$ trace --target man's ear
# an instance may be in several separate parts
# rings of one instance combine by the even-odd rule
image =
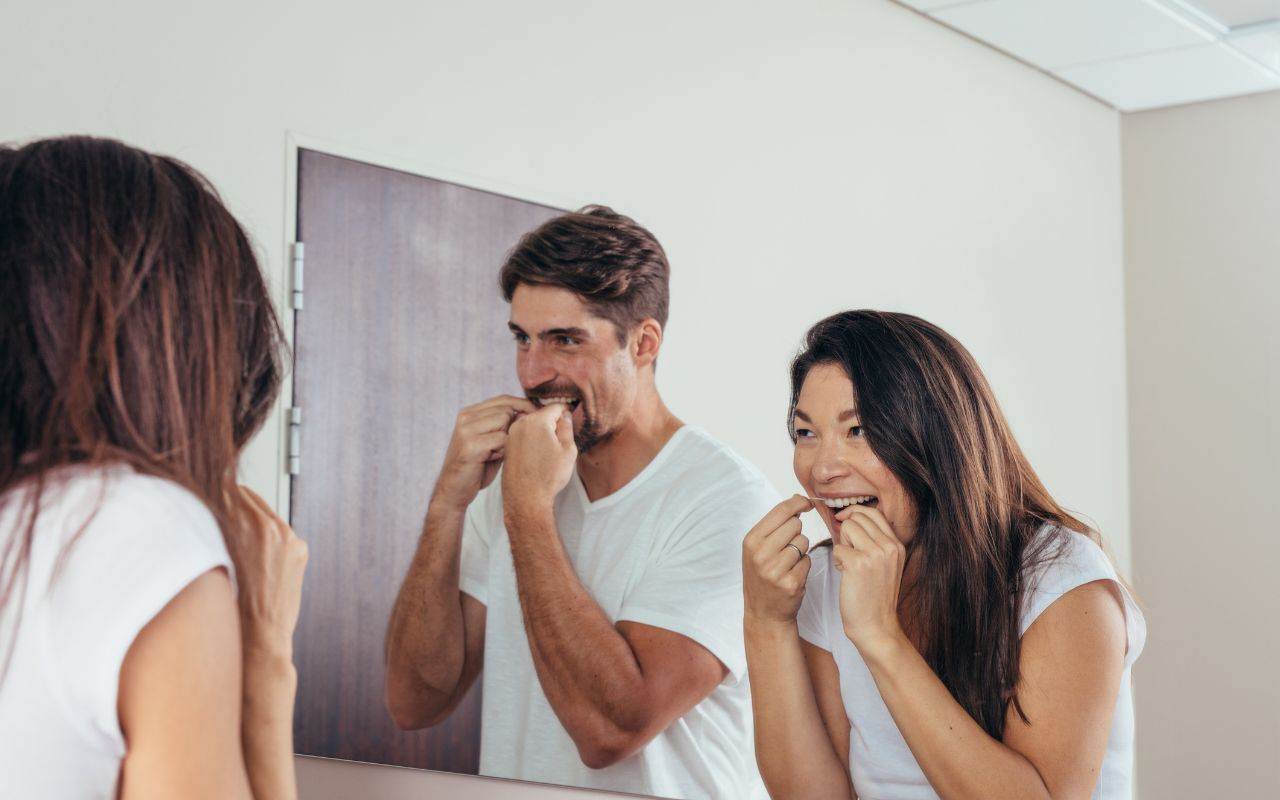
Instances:
[[[653,318],[647,318],[634,327],[631,339],[631,352],[637,366],[642,367],[653,364],[656,360],[662,344],[663,336],[663,330],[661,324]]]

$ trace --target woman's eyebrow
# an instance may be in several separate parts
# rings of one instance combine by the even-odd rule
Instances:
[[[858,416],[858,412],[856,408],[854,409],[848,409],[840,413],[837,420],[842,422],[854,417]],[[812,419],[803,411],[798,408],[793,411],[793,416],[805,422],[812,423]]]

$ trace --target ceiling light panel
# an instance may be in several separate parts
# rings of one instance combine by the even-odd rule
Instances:
[[[932,11],[931,16],[953,27],[1033,64],[1051,70],[1092,62],[1211,42],[1213,35],[1152,0],[982,0]]]
[[[1122,111],[1131,111],[1199,101],[1280,88],[1280,78],[1224,44],[1214,44],[1157,52],[1120,60],[1081,65],[1055,72],[1059,77],[1112,104]]]

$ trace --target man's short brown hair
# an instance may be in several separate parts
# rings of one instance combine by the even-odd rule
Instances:
[[[510,302],[519,284],[562,286],[580,296],[593,314],[614,323],[620,344],[625,343],[627,331],[645,319],[652,318],[665,328],[669,302],[669,267],[664,250],[652,234],[632,219],[605,206],[591,205],[552,219],[524,235],[510,253],[500,271],[499,282],[504,298]]]

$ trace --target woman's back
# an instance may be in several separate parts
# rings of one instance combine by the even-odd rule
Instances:
[[[218,525],[207,508],[190,492],[168,481],[140,474],[125,466],[63,468],[48,475],[35,527],[20,618],[8,607],[0,626],[0,642],[12,642],[8,668],[0,690],[0,797],[113,798],[126,745],[118,714],[120,674],[125,655],[144,627],[186,586],[209,570],[231,570],[231,562]],[[27,486],[18,486],[0,501],[0,541],[10,541],[24,524]]]

